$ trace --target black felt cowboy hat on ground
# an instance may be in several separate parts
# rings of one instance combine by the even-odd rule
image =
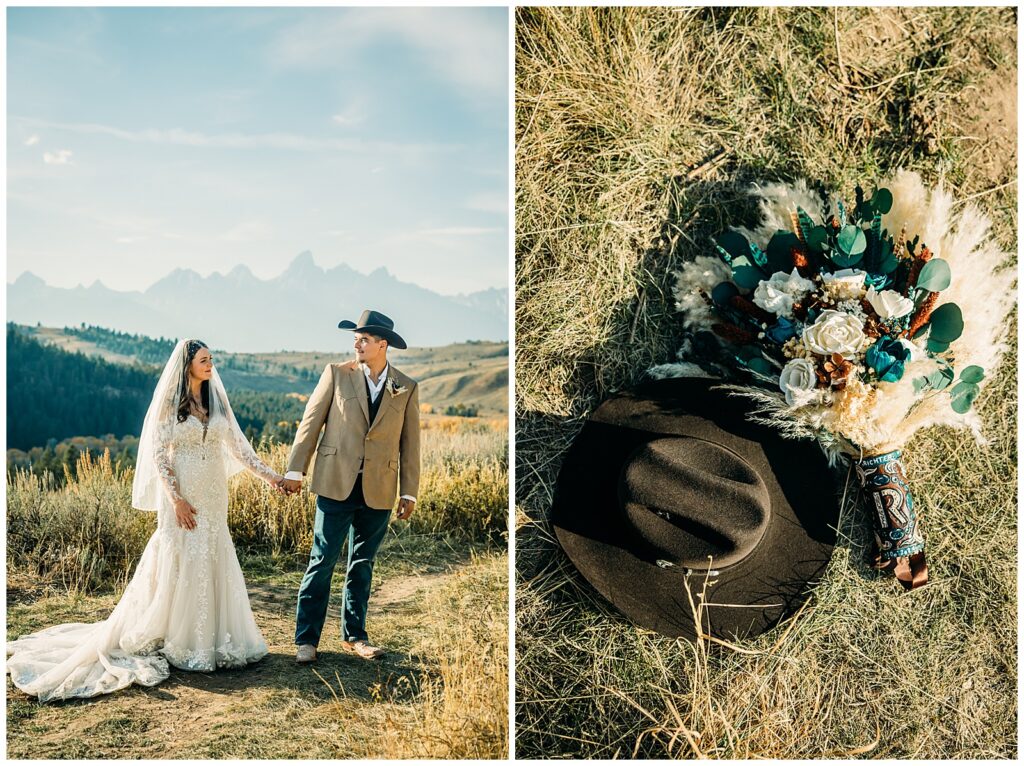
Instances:
[[[342,320],[338,325],[339,329],[349,330],[355,332],[362,332],[380,337],[388,341],[390,346],[400,349],[406,349],[407,345],[404,339],[394,331],[394,322],[387,316],[379,312],[371,310],[363,310],[358,322],[353,322],[349,320]]]
[[[770,629],[804,600],[810,585],[820,577],[832,554],[839,512],[838,483],[820,448],[814,442],[783,439],[776,430],[749,422],[750,401],[713,388],[715,380],[688,378],[656,381],[606,401],[592,414],[563,460],[551,515],[559,542],[581,573],[600,593],[635,623],[667,635],[695,638],[698,618],[704,633],[726,639],[750,637]]]

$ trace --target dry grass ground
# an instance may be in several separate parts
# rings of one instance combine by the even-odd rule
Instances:
[[[309,668],[294,664],[294,600],[308,554],[313,498],[304,494],[282,499],[247,474],[232,483],[229,519],[257,620],[271,654],[249,669],[202,674],[174,671],[168,681],[151,689],[133,688],[99,699],[42,705],[7,684],[7,755],[11,758],[502,758],[508,753],[508,563],[504,533],[507,522],[507,423],[460,418],[451,427],[427,429],[423,437],[423,478],[419,507],[409,523],[394,522],[378,554],[367,625],[375,641],[392,650],[380,664],[360,660],[339,651],[339,605],[345,572],[336,569],[321,661]],[[77,478],[62,488],[46,487],[22,473],[9,484],[7,565],[8,637],[13,638],[57,623],[102,620],[110,613],[152,530],[153,517],[130,509],[131,474],[117,476],[108,459],[81,458]],[[281,470],[287,450],[281,445],[262,452],[264,460]]]
[[[908,445],[906,462],[927,531],[932,585],[909,595],[862,564],[869,526],[852,488],[844,504],[835,556],[816,595],[797,618],[756,640],[732,647],[674,641],[635,627],[609,607],[581,578],[555,543],[546,516],[562,455],[588,413],[608,394],[637,382],[653,364],[672,361],[681,334],[671,299],[672,271],[727,224],[749,213],[743,188],[753,180],[815,179],[849,192],[899,167],[912,168],[981,205],[994,221],[994,234],[1007,252],[1016,252],[1016,15],[1014,9],[518,9],[516,29],[516,427],[517,431],[516,752],[518,757],[765,757],[1014,758],[1017,752],[1016,663],[1016,345],[978,404],[990,442],[982,448],[960,433],[929,430]]]

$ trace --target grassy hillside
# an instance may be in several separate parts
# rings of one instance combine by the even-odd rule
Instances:
[[[633,385],[651,365],[673,361],[682,334],[672,295],[673,270],[707,249],[708,239],[735,218],[750,182],[807,177],[846,192],[903,166],[979,205],[994,220],[994,236],[1007,253],[1017,252],[1016,13],[1013,8],[519,8],[516,19],[516,365],[517,555],[516,615],[517,755],[524,758],[1014,758],[1017,754],[1017,391],[1015,347],[978,403],[989,444],[980,446],[964,433],[935,429],[919,434],[904,452],[919,512],[927,531],[931,585],[909,594],[862,563],[870,527],[852,484],[840,518],[838,546],[823,582],[801,615],[758,639],[727,646],[670,639],[636,627],[610,607],[577,573],[554,539],[547,516],[562,455],[588,414],[611,393]]]
[[[483,415],[508,413],[508,343],[488,342],[471,342],[444,346],[393,350],[388,353],[394,364],[421,383],[421,400],[440,412],[452,404],[474,405]],[[229,391],[238,390],[307,394],[311,392],[325,364],[332,361],[343,361],[351,357],[350,336],[339,334],[338,349],[331,352],[287,352],[256,354],[237,354],[215,349],[218,369]],[[109,361],[124,364],[139,362],[152,364],[154,340],[140,337],[136,353],[129,353],[129,343],[113,333],[92,328],[86,333],[80,328],[25,327],[25,331],[37,340],[74,352],[103,357]]]

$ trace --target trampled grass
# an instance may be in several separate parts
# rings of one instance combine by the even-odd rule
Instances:
[[[1007,252],[1016,252],[1016,15],[1012,9],[653,9],[519,9],[516,28],[516,457],[517,461],[516,750],[519,757],[773,757],[1010,758],[1016,756],[1016,344],[978,403],[990,443],[978,447],[963,433],[927,430],[906,447],[906,464],[926,529],[932,584],[908,595],[861,563],[870,531],[852,485],[840,519],[838,547],[823,581],[800,615],[760,638],[731,647],[672,640],[637,628],[608,606],[578,574],[555,542],[546,516],[562,455],[590,411],[609,394],[638,382],[651,365],[673,361],[681,330],[671,302],[672,271],[685,259],[704,253],[708,237],[749,212],[744,189],[752,181],[809,178],[846,191],[904,166],[980,205],[994,220],[994,234]]]

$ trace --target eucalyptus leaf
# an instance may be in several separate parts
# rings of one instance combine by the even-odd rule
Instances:
[[[860,264],[864,257],[863,253],[848,256],[838,251],[833,253],[832,253],[830,257],[833,263],[841,268],[847,268]]]
[[[929,378],[924,377],[913,378],[912,382],[915,393],[919,393],[926,388],[929,387]]]
[[[739,294],[738,288],[731,282],[722,282],[712,290],[711,297],[714,304],[721,307],[726,307],[730,305],[731,299]]]
[[[752,359],[758,359],[762,358],[762,353],[760,347],[748,344],[740,347],[736,352],[736,356],[745,363],[749,363]]]
[[[927,342],[927,350],[934,354],[942,353],[948,350],[950,343],[948,342],[942,342],[930,339]]]
[[[980,382],[984,377],[984,369],[976,365],[970,365],[961,372],[960,380],[964,382],[976,384]]]
[[[880,188],[875,191],[871,200],[871,205],[875,212],[883,215],[888,213],[891,209],[893,202],[893,196],[889,190],[885,188]]]
[[[950,393],[950,401],[952,409],[959,414],[964,414],[969,411],[973,403],[979,392],[979,388],[976,384],[961,381],[954,386]]]
[[[919,290],[925,290],[929,292],[940,292],[948,288],[951,282],[951,273],[949,265],[944,259],[932,258],[922,267],[915,286]]]
[[[945,366],[937,370],[927,377],[928,384],[933,390],[940,391],[947,387],[953,382],[954,376],[952,368]]]
[[[733,230],[728,230],[721,233],[715,238],[718,245],[728,252],[733,258],[749,255],[749,246],[745,237],[741,234]]]
[[[747,365],[750,369],[762,374],[767,375],[771,374],[773,370],[772,366],[764,359],[760,357],[751,359],[747,363]]]
[[[777,230],[769,242],[767,248],[767,270],[773,274],[780,271],[789,273],[793,270],[792,248],[800,248],[800,241],[792,232],[785,230]]]
[[[837,245],[840,252],[846,256],[853,256],[862,254],[865,250],[867,245],[867,240],[864,232],[860,227],[853,225],[845,225],[841,229],[837,238]]]
[[[963,317],[960,307],[953,303],[947,303],[939,306],[932,313],[929,320],[930,332],[929,339],[948,344],[958,339],[962,334],[964,327]]]
[[[807,244],[810,249],[819,253],[823,252],[826,248],[828,240],[828,233],[824,226],[814,226],[809,232],[807,236]]]
[[[746,289],[754,289],[765,277],[764,273],[745,255],[733,259],[732,264],[733,276],[733,280],[737,286]]]

